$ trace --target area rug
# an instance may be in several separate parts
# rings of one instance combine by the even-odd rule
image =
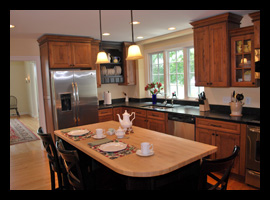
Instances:
[[[27,142],[38,140],[40,139],[27,127],[19,120],[17,119],[10,119],[10,145],[12,145]]]

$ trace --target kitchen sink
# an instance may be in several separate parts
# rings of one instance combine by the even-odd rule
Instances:
[[[153,105],[141,106],[144,108],[155,109],[159,110],[163,110],[176,107],[181,105],[176,105],[168,104],[166,105]]]

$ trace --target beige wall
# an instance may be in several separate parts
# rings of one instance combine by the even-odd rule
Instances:
[[[11,61],[10,64],[10,94],[11,96],[15,96],[17,99],[17,103],[18,109],[20,114],[29,114],[30,111],[28,103],[28,98],[27,85],[25,81],[25,71],[24,62],[22,61]],[[13,113],[15,113],[15,109],[14,111],[10,111]]]

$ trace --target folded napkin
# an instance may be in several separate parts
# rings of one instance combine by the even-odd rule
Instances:
[[[63,133],[67,133],[74,130],[82,130],[79,128],[68,128],[66,129],[62,129],[61,132]]]
[[[88,145],[90,145],[92,147],[98,145],[100,145],[106,143],[114,141],[107,138],[105,138],[103,139],[98,140],[88,143]]]

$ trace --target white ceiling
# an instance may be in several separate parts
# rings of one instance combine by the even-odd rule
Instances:
[[[85,36],[91,37],[95,39],[100,39],[99,32],[99,14],[98,10],[10,10],[10,24],[17,26],[13,29],[10,29],[10,38],[27,38],[36,39],[45,33],[50,34]],[[176,31],[187,29],[192,27],[189,23],[193,21],[224,13],[230,12],[244,16],[258,10],[133,10],[133,20],[141,22],[139,25],[134,25],[134,32],[135,42],[174,32],[167,29],[172,26],[176,27]],[[103,36],[103,40],[108,41],[131,41],[130,10],[102,10],[102,32],[110,32],[111,36]],[[143,36],[143,39],[137,39],[136,36]]]

